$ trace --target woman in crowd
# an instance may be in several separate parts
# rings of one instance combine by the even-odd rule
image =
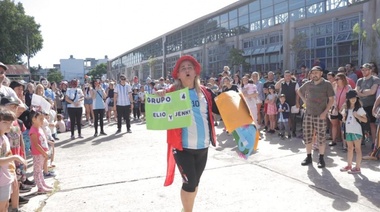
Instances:
[[[78,81],[74,78],[71,82],[71,88],[70,88],[66,91],[65,100],[68,104],[67,106],[68,108],[68,114],[70,118],[70,124],[71,130],[70,128],[71,134],[71,139],[73,140],[75,139],[74,130],[74,126],[77,125],[78,134],[78,138],[83,138],[81,134],[81,122],[83,109],[83,105],[84,95],[82,91],[78,86]]]
[[[66,81],[62,81],[60,85],[60,89],[63,96],[63,98],[61,102],[62,102],[63,118],[65,120],[69,119],[68,118],[67,102],[66,102],[65,98],[66,92],[68,88],[68,82]]]
[[[109,86],[106,91],[107,96],[106,101],[106,113],[107,119],[109,124],[112,116],[113,113],[113,118],[111,119],[115,120],[116,115],[116,111],[114,109],[114,89],[115,83],[113,82],[112,81],[109,85]]]
[[[252,115],[254,119],[256,126],[257,124],[257,100],[258,94],[256,85],[254,84],[249,75],[245,75],[242,79],[242,92],[245,98]]]
[[[239,74],[238,76],[238,74],[234,74],[233,79],[233,80],[232,84],[237,85],[240,91],[242,84]]]
[[[57,86],[57,83],[56,82],[52,82],[51,85],[51,89],[55,94],[55,98],[54,102],[55,108],[58,114],[62,113],[63,108],[62,107],[62,101],[64,97],[61,91]]]
[[[93,110],[92,105],[93,107],[93,100],[91,95],[93,88],[91,84],[90,83],[86,83],[84,86],[83,92],[84,94],[84,106],[85,110],[86,120],[88,122],[89,126],[92,126],[91,118],[93,121],[94,115]]]
[[[222,78],[223,86],[222,92],[226,92],[230,90],[234,90],[233,91],[239,92],[239,89],[237,85],[231,83],[234,81],[228,76],[226,76]]]
[[[257,128],[259,129],[261,128],[262,120],[261,109],[263,101],[265,98],[264,92],[263,89],[263,83],[260,82],[260,76],[258,72],[253,72],[251,75],[251,79],[253,80],[253,84],[256,85],[257,90],[258,94],[256,101],[257,111]]]
[[[338,143],[336,142],[341,140],[344,142],[343,136],[341,128],[342,124],[342,117],[341,112],[343,108],[343,106],[346,101],[346,94],[351,88],[344,73],[338,73],[335,77],[334,89],[335,93],[335,102],[331,110],[331,114],[330,116],[332,127],[332,142],[328,145],[330,146],[334,146]],[[346,147],[345,143],[344,143],[343,144],[344,149]],[[345,67],[341,67],[337,70],[340,71],[338,70]]]
[[[100,135],[108,135],[104,132],[103,123],[103,118],[105,111],[105,104],[104,99],[106,98],[106,94],[104,90],[101,86],[100,83],[100,79],[97,79],[91,83],[94,89],[92,89],[91,94],[93,101],[94,124],[95,132],[94,137],[98,137],[98,124],[100,121]]]
[[[31,103],[32,97],[34,93],[35,88],[34,84],[29,82],[26,87],[27,87],[27,89],[25,95],[25,103],[29,108],[31,105]]]
[[[192,104],[192,122],[190,127],[168,130],[167,134],[168,150],[168,164],[167,175],[165,183],[166,186],[172,184],[174,176],[174,167],[176,162],[183,179],[182,188],[180,194],[184,212],[192,212],[195,198],[196,197],[201,176],[205,168],[207,160],[208,150],[210,143],[215,146],[216,136],[214,129],[214,123],[212,113],[219,113],[216,107],[214,100],[215,94],[210,90],[200,85],[200,76],[201,66],[196,59],[189,55],[185,55],[178,60],[173,70],[172,75],[175,81],[168,91],[169,92],[185,88],[189,88],[191,102],[192,101],[200,104]],[[161,96],[165,96],[165,91],[161,90],[156,93]],[[203,127],[197,127],[201,121]],[[196,134],[204,136],[185,136],[188,135],[196,135]]]

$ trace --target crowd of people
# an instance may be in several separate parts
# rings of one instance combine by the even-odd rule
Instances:
[[[340,168],[342,172],[356,174],[361,172],[361,159],[378,160],[380,150],[379,145],[377,124],[380,113],[380,81],[376,63],[364,63],[357,72],[355,66],[350,64],[340,67],[335,71],[328,72],[319,63],[309,68],[305,66],[300,67],[300,72],[285,70],[280,74],[270,71],[264,74],[256,72],[242,75],[238,72],[233,75],[227,65],[216,78],[201,79],[201,67],[194,57],[185,55],[178,60],[172,72],[166,79],[162,77],[156,80],[147,77],[143,82],[136,76],[129,81],[125,75],[120,75],[117,80],[103,80],[99,78],[89,78],[81,85],[77,78],[70,81],[50,82],[43,77],[37,82],[22,83],[18,81],[11,81],[5,77],[7,66],[0,62],[0,211],[7,211],[9,200],[14,211],[18,211],[19,204],[29,202],[20,193],[27,192],[36,185],[39,193],[44,194],[52,191],[52,187],[44,182],[44,178],[55,176],[54,171],[54,142],[59,140],[59,133],[71,132],[71,140],[82,139],[82,127],[86,125],[94,128],[94,137],[108,134],[104,129],[104,119],[109,123],[117,122],[116,134],[121,132],[124,121],[127,133],[132,133],[131,120],[137,122],[145,121],[145,96],[149,94],[164,95],[169,92],[184,88],[189,88],[191,101],[199,104],[192,104],[192,125],[187,128],[168,130],[168,167],[165,185],[170,185],[173,180],[175,163],[178,166],[184,181],[181,191],[181,199],[185,211],[192,211],[201,175],[206,165],[208,144],[215,145],[215,131],[214,126],[218,126],[220,121],[215,118],[219,112],[214,101],[215,97],[223,92],[238,92],[243,94],[258,130],[269,135],[277,132],[280,139],[302,138],[305,144],[307,156],[300,164],[304,166],[312,163],[311,153],[313,149],[319,152],[318,168],[324,168],[326,164],[324,158],[326,146],[341,145],[343,151],[347,152],[347,166]],[[34,94],[40,96],[51,105],[50,110],[43,110],[32,102]],[[26,178],[26,155],[31,155],[33,159],[33,181]],[[371,141],[373,151],[363,157],[361,147],[365,142]],[[209,122],[200,128],[197,123]],[[302,130],[297,131],[297,121]],[[353,163],[354,153],[357,161]]]

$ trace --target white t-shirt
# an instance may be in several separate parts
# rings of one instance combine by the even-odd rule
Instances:
[[[17,95],[16,94],[13,89],[12,89],[9,87],[2,85],[1,85],[0,89],[0,93],[4,94],[4,96],[10,96],[16,98],[14,99],[18,99]]]
[[[353,109],[348,109],[348,113],[346,121],[346,133],[352,133],[362,135],[362,131],[360,123],[358,123],[356,119],[353,115]],[[366,114],[366,113],[362,107],[358,109],[357,113],[361,116]]]
[[[6,163],[0,166],[0,186],[3,186],[11,184],[14,180],[14,174],[11,174],[9,170],[10,163],[11,164],[13,164],[13,162],[9,163]],[[6,135],[4,135],[0,137],[0,158],[2,158],[9,157],[11,154],[10,148],[10,144],[8,139]]]
[[[80,98],[84,96],[83,91],[81,89],[77,88],[69,88],[66,92],[66,94],[64,95],[69,96],[67,97],[75,102],[78,102]],[[77,106],[76,106],[73,104],[68,104],[67,107],[70,108],[79,108],[83,107],[84,102],[82,101],[79,102],[81,103]],[[78,93],[75,95],[76,91]],[[75,97],[75,100],[74,98]]]

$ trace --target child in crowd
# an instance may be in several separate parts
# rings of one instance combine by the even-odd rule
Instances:
[[[283,140],[285,137],[285,130],[287,134],[287,138],[291,138],[290,128],[289,125],[288,120],[290,111],[290,107],[288,103],[285,102],[286,100],[285,94],[281,94],[279,100],[280,98],[280,102],[278,105],[278,120],[279,128],[280,132],[279,135]]]
[[[33,162],[34,178],[36,184],[38,188],[38,193],[43,194],[52,191],[52,187],[48,186],[45,182],[43,174],[43,169],[44,163],[48,158],[48,141],[44,132],[42,128],[43,124],[45,118],[42,112],[38,111],[31,111],[31,117],[32,125],[29,133],[31,141],[31,150],[33,158]]]
[[[140,118],[140,110],[141,102],[138,92],[139,90],[138,89],[134,89],[132,94],[133,102],[133,114],[134,120],[139,120]]]
[[[253,80],[251,79],[249,79],[248,82],[248,84],[244,85],[243,92],[245,92],[249,95],[259,92],[257,90],[257,88],[254,84]]]
[[[272,134],[275,133],[276,122],[277,106],[276,108],[277,94],[275,93],[275,89],[274,85],[272,85],[268,87],[269,91],[269,92],[265,101],[268,105],[267,106],[267,113],[269,117],[269,120],[270,130],[267,132]]]
[[[347,166],[340,169],[343,172],[348,171],[348,173],[353,174],[361,173],[360,165],[361,165],[362,156],[361,145],[361,141],[363,136],[361,127],[360,122],[368,122],[366,114],[360,102],[355,90],[351,90],[346,93],[346,108],[342,111],[343,119],[345,123],[346,131],[346,140],[348,149],[347,150]],[[353,169],[352,167],[353,153],[355,148],[356,155],[356,165]]]
[[[49,113],[45,113],[44,115],[45,117],[42,128],[44,132],[47,139],[49,149],[48,154],[50,158],[50,167],[49,164],[49,160],[47,159],[44,164],[44,177],[51,177],[55,176],[53,171],[49,171],[49,168],[55,167],[56,166],[52,164],[54,160],[54,138],[52,133],[50,129],[50,125],[48,121],[48,120],[50,117]]]
[[[26,160],[19,155],[12,155],[9,141],[5,133],[9,132],[11,127],[13,123],[16,118],[15,114],[11,111],[6,109],[0,109],[0,211],[8,211],[9,204],[9,200],[12,196],[17,194],[18,198],[19,193],[17,181],[15,178],[15,161],[26,166]],[[12,208],[17,211],[18,211],[18,208]],[[18,205],[18,199],[16,199],[17,203]]]
[[[56,125],[57,131],[58,133],[62,133],[66,132],[66,127],[65,123],[63,119],[63,115],[61,114],[57,114],[57,120]]]
[[[138,93],[140,101],[141,101],[140,108],[141,115],[144,116],[144,121],[145,119],[145,98],[146,94],[144,86],[141,86],[140,89],[139,93]]]
[[[47,119],[47,120],[49,124],[50,125],[48,125],[51,132],[52,138],[55,140],[59,140],[59,138],[57,136],[57,130],[56,125],[57,121],[56,116],[57,118],[57,114],[55,110],[51,109],[49,113],[49,115]]]

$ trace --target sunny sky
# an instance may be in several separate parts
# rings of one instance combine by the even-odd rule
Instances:
[[[236,2],[238,0],[194,0],[190,1],[172,0],[109,0],[105,1],[93,0],[16,0],[16,2],[21,2],[24,6],[26,14],[35,17],[35,21],[40,24],[43,38],[44,39],[43,48],[37,55],[30,60],[32,66],[36,66],[40,65],[44,68],[51,68],[54,64],[58,64],[60,59],[67,59],[72,55],[78,59],[93,58],[100,59],[107,55],[111,59],[154,38],[203,16]]]

